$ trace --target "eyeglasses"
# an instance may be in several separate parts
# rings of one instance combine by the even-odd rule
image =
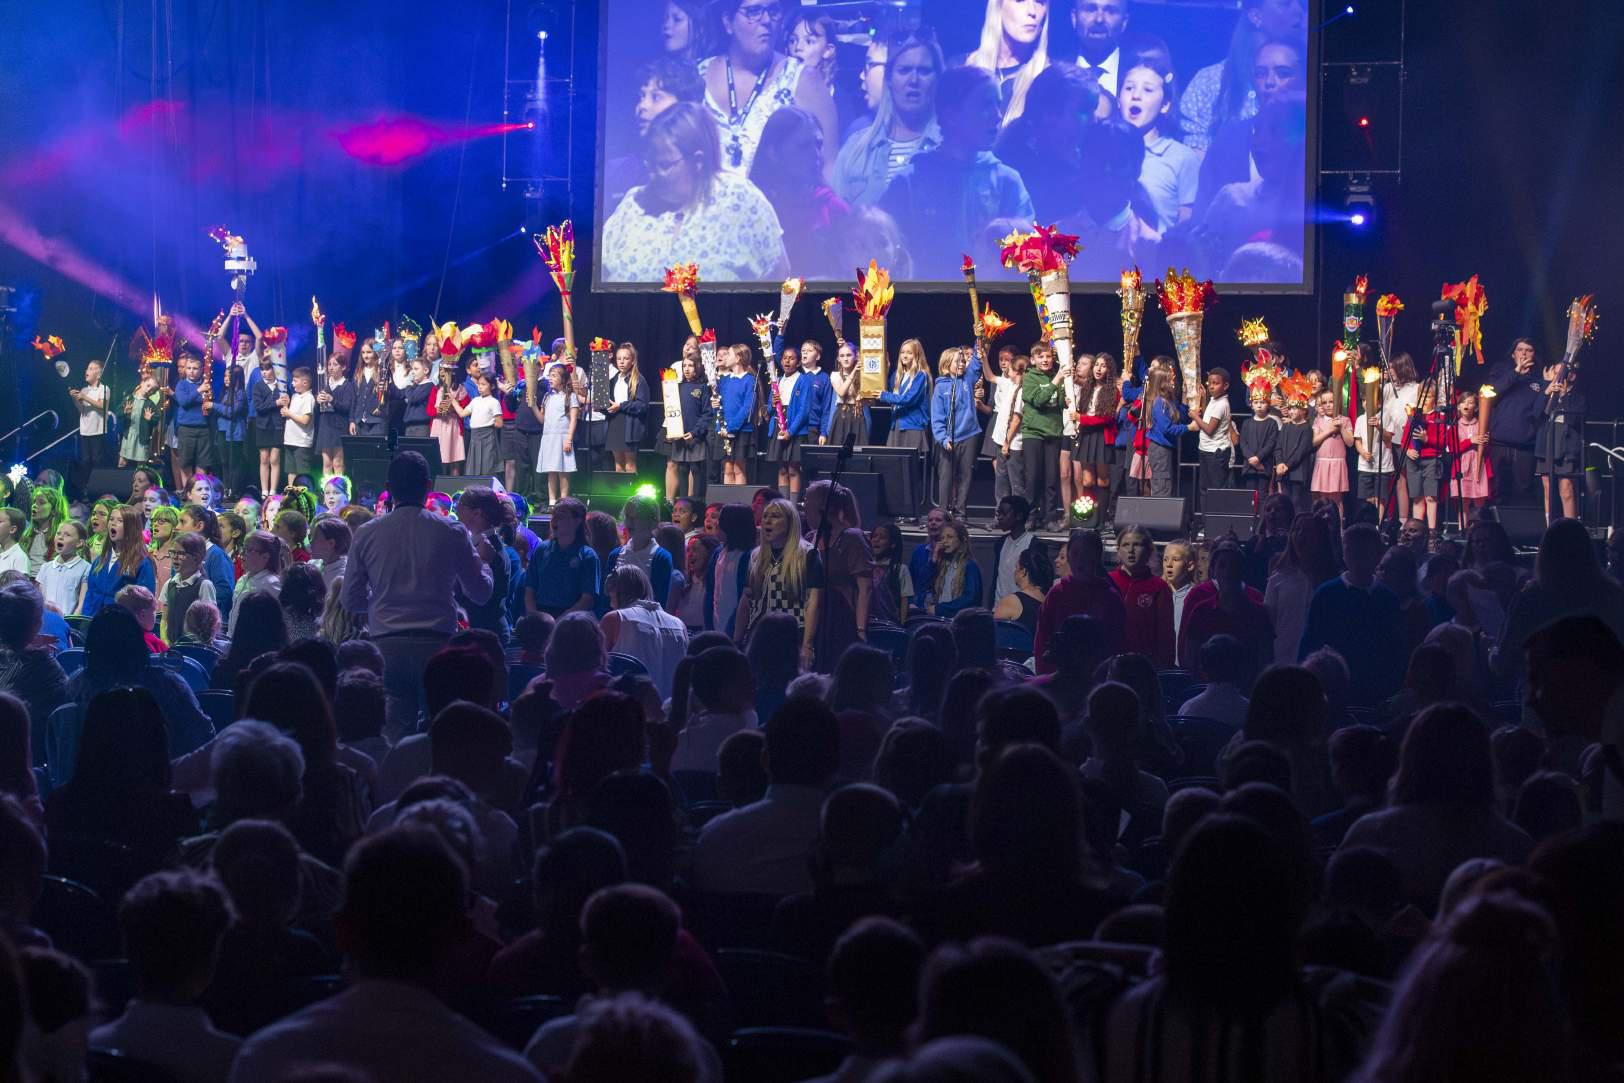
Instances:
[[[782,8],[776,4],[752,4],[738,7],[735,16],[757,24],[769,21],[776,21],[782,17]]]

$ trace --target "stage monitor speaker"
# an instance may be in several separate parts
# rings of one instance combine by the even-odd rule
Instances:
[[[1216,515],[1228,516],[1255,515],[1258,511],[1255,489],[1244,489],[1213,488],[1205,491],[1202,498],[1202,513],[1209,517]]]
[[[128,498],[132,490],[135,468],[98,468],[91,471],[85,489],[85,496],[91,500],[110,495],[122,501]]]
[[[526,523],[528,527],[540,540],[545,541],[550,539],[550,528],[551,514],[540,514],[529,516]]]
[[[1537,548],[1543,537],[1546,527],[1544,509],[1536,507],[1501,505],[1487,509],[1503,527],[1513,545],[1522,548]]]
[[[1207,514],[1204,518],[1204,533],[1206,540],[1210,542],[1222,539],[1233,533],[1236,540],[1244,542],[1253,536],[1257,519],[1252,515]]]
[[[1186,532],[1188,520],[1187,499],[1180,497],[1119,496],[1114,519],[1119,531],[1129,525],[1139,525],[1149,530],[1155,539],[1165,540],[1181,536]]]
[[[738,503],[749,506],[757,493],[768,486],[753,484],[732,484],[718,483],[707,485],[704,498],[707,504],[714,503],[723,504]]]
[[[497,477],[489,475],[467,475],[463,476],[445,475],[437,475],[432,491],[442,492],[454,498],[471,485],[484,485],[498,492],[504,491],[504,487]]]
[[[398,438],[392,455],[407,451],[415,451],[423,455],[428,464],[431,476],[437,476],[443,468],[440,456],[440,447],[438,439],[433,437],[407,437],[403,436]]]

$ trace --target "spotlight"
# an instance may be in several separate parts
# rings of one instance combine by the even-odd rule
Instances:
[[[1362,129],[1368,129],[1371,123],[1369,117],[1365,116],[1361,116],[1357,122],[1358,126]]]
[[[539,30],[537,34],[538,40],[542,41],[546,41],[548,37],[547,30]],[[1349,8],[1350,14],[1352,9]]]
[[[1345,8],[1345,14],[1350,16],[1355,14],[1355,7],[1352,5],[1347,5]]]
[[[1376,208],[1371,179],[1367,174],[1349,176],[1344,204],[1348,223],[1356,228],[1362,228],[1371,223],[1375,216]]]
[[[641,498],[655,499],[657,495],[656,487],[651,483],[644,483],[637,486],[634,492],[635,496]]]
[[[519,234],[527,234],[527,229],[526,224],[522,223],[519,227]]]

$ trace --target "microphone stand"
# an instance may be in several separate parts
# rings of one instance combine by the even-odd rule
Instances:
[[[839,487],[840,479],[855,447],[855,433],[848,433],[838,452],[830,478],[829,494],[826,498],[821,519],[815,535],[814,551],[818,553],[823,564],[824,591],[832,597],[833,591],[830,579],[827,555],[829,550],[831,527],[830,506]],[[819,626],[816,632],[817,648],[814,659],[814,670],[820,657],[828,664],[832,673],[836,659],[828,658],[832,625],[826,605],[821,607],[818,615]]]

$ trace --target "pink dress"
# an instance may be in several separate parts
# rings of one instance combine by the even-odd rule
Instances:
[[[1313,472],[1310,485],[1310,492],[1342,494],[1348,491],[1347,446],[1341,435],[1337,433],[1325,439],[1316,450]],[[1315,417],[1312,430],[1316,436],[1336,427],[1338,418]]]
[[[440,389],[436,388],[431,395],[429,408],[433,413],[430,430],[431,435],[439,441],[441,464],[461,463],[467,457],[463,429],[463,421],[455,412],[442,416],[437,412]],[[464,394],[459,393],[457,397],[461,405],[466,406],[470,399]]]
[[[1460,449],[1458,459],[1460,476],[1459,485],[1459,496],[1464,499],[1488,499],[1491,495],[1490,479],[1492,475],[1489,460],[1481,455],[1481,448],[1471,443],[1471,439],[1479,432],[1480,422],[1460,420],[1458,424],[1458,436]]]

